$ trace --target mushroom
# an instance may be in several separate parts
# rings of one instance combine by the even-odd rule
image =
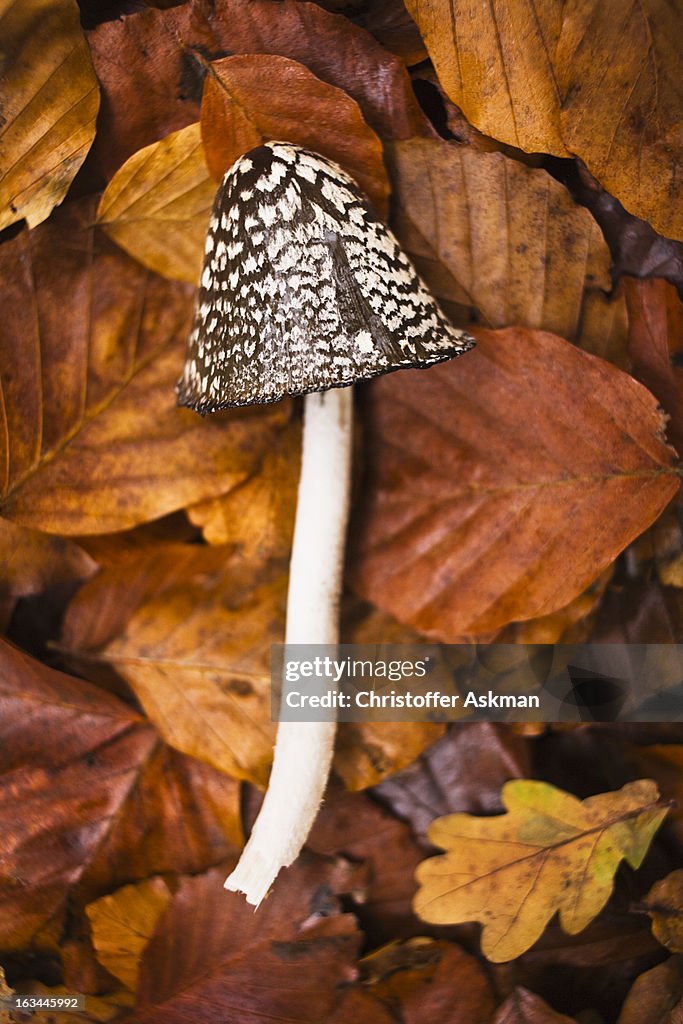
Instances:
[[[337,644],[338,610],[348,513],[352,419],[351,384],[405,367],[426,367],[468,351],[475,341],[450,325],[387,227],[378,219],[353,179],[331,160],[287,142],[269,142],[242,155],[227,172],[218,188],[207,235],[204,265],[185,367],[178,388],[178,402],[203,414],[230,407],[278,401],[286,396],[305,395],[302,459],[290,569],[285,644]],[[282,867],[292,864],[302,848],[322,800],[332,756],[336,722],[280,722],[268,792],[241,859],[225,884],[258,907]]]

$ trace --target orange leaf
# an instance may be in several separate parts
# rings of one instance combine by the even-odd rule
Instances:
[[[653,397],[627,374],[549,334],[512,329],[496,332],[477,331],[478,346],[465,359],[428,370],[394,374],[371,385],[368,415],[368,490],[355,539],[353,583],[363,596],[430,637],[445,640],[492,631],[512,622],[549,613],[567,604],[590,584],[629,542],[657,517],[679,486],[671,451],[661,440],[663,422]]]
[[[241,154],[267,141],[284,140],[303,146],[338,163],[350,174],[373,203],[381,217],[387,217],[389,187],[382,159],[382,146],[376,134],[365,122],[358,104],[340,89],[321,80],[301,64],[283,57],[250,55],[229,57],[211,64],[205,85],[201,116],[202,136],[209,170],[218,181]]]
[[[269,409],[222,414],[204,422],[190,411],[177,409],[174,389],[183,360],[192,307],[192,289],[156,277],[135,263],[93,226],[95,202],[89,199],[60,208],[49,222],[6,243],[0,250],[0,275],[5,280],[6,304],[0,327],[0,398],[5,412],[0,422],[0,507],[5,518],[55,533],[84,534],[120,530],[226,491],[248,476],[290,414],[287,403]]]

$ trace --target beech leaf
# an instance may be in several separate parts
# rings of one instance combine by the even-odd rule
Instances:
[[[542,4],[517,0],[500,7],[489,4],[473,8],[463,0],[407,0],[406,6],[420,28],[445,91],[473,125],[487,135],[528,152],[580,157],[594,176],[631,213],[651,223],[658,232],[673,239],[683,237],[682,177],[676,172],[683,153],[682,110],[678,44],[683,26],[680,6],[664,0],[594,0],[590,2],[550,0]]]
[[[131,686],[147,714],[170,745],[233,776],[262,784],[266,783],[275,729],[270,719],[270,643],[282,642],[286,579],[283,566],[246,565],[231,548],[168,543],[122,554],[115,564],[105,567],[72,601],[65,617],[62,641],[64,651],[86,673],[98,664],[112,667]]]
[[[76,0],[0,0],[0,35],[2,39],[2,75],[0,82],[0,230],[23,218],[32,227],[41,223],[62,200],[87,154],[95,135],[95,123],[99,106],[99,92],[87,44],[79,24],[79,9]]]
[[[24,525],[67,535],[118,531],[223,492],[249,475],[290,413],[287,402],[266,410],[227,412],[205,422],[189,410],[177,409],[174,387],[182,365],[193,302],[191,288],[164,280],[139,266],[93,226],[94,202],[90,199],[62,206],[47,223],[4,244],[0,250],[0,270],[7,297],[0,326],[0,397],[5,411],[0,423],[0,508],[4,516]]]
[[[203,85],[210,61],[231,54],[275,54],[301,63],[316,77],[344,91],[357,102],[367,123],[383,138],[408,138],[417,134],[434,135],[416,100],[402,60],[389,53],[364,30],[312,3],[283,0],[274,8],[270,0],[195,0],[167,11],[147,10],[103,23],[88,34],[93,61],[105,99],[95,147],[106,172],[111,175],[132,153],[197,120]]]
[[[233,1020],[245,1024],[315,1024],[326,1019],[335,1002],[339,985],[355,976],[353,966],[360,937],[353,916],[340,913],[336,893],[343,890],[350,868],[343,862],[323,862],[310,856],[290,868],[256,914],[239,894],[223,890],[224,869],[184,880],[159,920],[157,928],[143,956],[135,1021],[141,1024],[184,1024],[190,1019],[197,1024],[213,1024],[218,1020]]]
[[[281,56],[266,55],[231,56],[211,64],[204,89],[201,114],[202,137],[209,169],[218,181],[241,154],[267,141],[284,140],[303,146],[338,163],[350,174],[373,203],[381,217],[387,217],[389,187],[382,159],[382,145],[376,134],[364,120],[358,104],[342,90],[318,78],[303,65]]]
[[[476,331],[477,347],[464,359],[431,368],[427,374],[407,370],[372,383],[367,411],[366,494],[353,539],[352,583],[362,596],[428,636],[447,641],[496,630],[510,622],[547,614],[570,603],[611,563],[618,553],[656,518],[679,487],[671,450],[662,441],[663,420],[654,398],[628,375],[548,333],[510,329],[496,332]]]
[[[49,669],[2,641],[0,647],[0,809],[4,824],[0,839],[0,941],[4,949],[19,948],[50,920],[59,919],[73,886],[93,895],[119,882],[167,870],[199,870],[234,851],[240,842],[237,786],[223,777],[219,793],[214,772],[164,748],[152,727],[116,698],[83,681]]]
[[[514,959],[535,943],[556,911],[564,931],[573,936],[587,926],[605,905],[612,891],[614,875],[623,858],[635,869],[643,862],[653,836],[669,810],[660,803],[656,785],[648,779],[627,784],[619,791],[601,794],[582,801],[542,781],[512,780],[502,788],[502,801],[508,813],[490,818],[476,818],[466,814],[454,814],[435,820],[428,832],[429,841],[448,852],[423,862],[416,873],[421,886],[413,905],[422,919],[439,925],[475,921],[482,922],[482,952],[495,963]]]
[[[152,270],[167,277],[196,284],[200,276],[207,226],[216,188],[207,170],[202,146],[199,123],[194,123],[135,153],[116,173],[103,194],[97,213],[98,222],[110,237],[134,258]]]
[[[158,876],[133,885],[126,886],[88,905],[86,909],[92,930],[93,942],[99,960],[103,966],[133,992],[137,989],[140,961],[141,956],[155,929],[158,920],[171,898],[171,892],[165,881]]]
[[[491,328],[512,325],[545,329],[580,344],[582,348],[606,357],[625,347],[626,317],[624,298],[609,300],[611,255],[598,226],[588,210],[577,205],[563,186],[542,169],[530,167],[499,152],[487,151],[478,139],[464,145],[439,140],[415,139],[386,145],[396,201],[395,226],[402,242],[440,300],[474,308],[478,320]]]

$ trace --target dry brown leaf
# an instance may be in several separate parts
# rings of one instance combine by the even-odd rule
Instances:
[[[338,987],[354,978],[353,966],[360,937],[352,916],[340,913],[337,893],[343,891],[350,870],[344,863],[324,862],[308,855],[282,875],[268,899],[256,914],[241,895],[223,890],[224,870],[213,871],[198,877],[185,879],[161,918],[142,959],[138,1003],[134,1016],[136,1024],[184,1024],[190,1019],[197,1024],[214,1024],[218,1020],[233,1020],[245,1024],[263,1024],[264,1019],[275,1024],[316,1024],[327,1019],[336,1001]]]
[[[482,952],[493,962],[510,961],[532,946],[556,911],[563,929],[572,936],[585,928],[604,906],[612,892],[614,874],[623,858],[635,869],[641,865],[653,837],[669,809],[660,803],[656,785],[648,779],[630,783],[617,792],[600,794],[583,801],[542,781],[514,780],[504,785],[501,796],[508,813],[492,818],[476,818],[462,813],[435,820],[427,833],[431,842],[448,853],[422,862],[417,874],[421,887],[413,902],[419,917],[436,924],[478,921],[482,923]]]
[[[683,234],[681,179],[676,170],[683,150],[683,96],[680,83],[678,44],[683,28],[680,7],[665,0],[628,0],[549,1],[539,5],[532,0],[515,0],[502,7],[487,4],[474,8],[463,0],[407,0],[407,7],[420,28],[444,88],[472,124],[487,135],[528,152],[542,152],[559,156],[578,155],[601,184],[621,201],[629,212],[650,222],[661,234],[679,239]]]
[[[95,135],[95,123],[99,106],[99,92],[87,44],[79,23],[79,9],[75,0],[0,0],[0,35],[2,39],[2,76],[0,86],[0,230],[23,218],[33,227],[41,223],[62,200],[87,154]]]
[[[680,41],[683,35],[683,8],[666,0],[573,0],[563,5],[562,28],[554,58],[562,100],[561,133],[568,150],[579,156],[605,189],[619,199],[627,211],[651,223],[655,230],[669,238],[683,238],[683,186],[678,167],[683,157],[683,93],[680,70]]]
[[[229,548],[157,543],[146,550],[122,555],[115,565],[106,568],[76,595],[65,616],[62,646],[86,673],[90,664],[111,665],[130,686],[168,744],[237,778],[266,783],[275,729],[270,719],[270,644],[283,640],[286,575],[283,567],[246,566]]]
[[[367,869],[367,878],[362,896],[354,910],[365,932],[372,936],[372,944],[414,934],[420,927],[411,910],[411,902],[416,889],[414,874],[423,854],[408,826],[364,794],[328,791],[307,841],[307,847],[319,854],[331,857],[341,855],[353,861],[361,861]]]
[[[130,886],[126,886],[88,905],[86,909],[92,930],[93,943],[99,960],[103,966],[133,992],[137,989],[141,956],[155,929],[159,918],[169,902],[172,894],[166,882],[161,877],[155,877]]]
[[[129,879],[167,870],[200,870],[236,849],[240,834],[237,785],[223,777],[219,791],[209,769],[164,751],[153,729],[121,702],[85,682],[49,669],[2,641],[0,650],[0,799],[4,825],[0,840],[0,940],[3,949],[20,949],[40,929],[63,914],[66,901],[76,886],[93,896],[122,877]]]
[[[439,739],[445,731],[445,725],[426,722],[350,722],[339,725],[334,758],[334,769],[350,790],[363,789],[377,784],[388,775],[400,770],[411,763],[428,747]]]
[[[675,953],[683,953],[683,868],[672,872],[653,886],[646,896],[643,905],[652,919],[652,931],[659,942]]]
[[[575,1024],[572,1019],[551,1009],[546,1002],[537,995],[524,988],[518,987],[514,991],[499,1008],[491,1024]]]
[[[379,215],[387,218],[389,186],[382,160],[382,146],[378,137],[365,121],[357,103],[342,90],[318,78],[303,65],[281,56],[265,55],[227,57],[210,65],[204,90],[201,112],[201,129],[208,169],[218,181],[241,154],[270,140],[285,140],[305,147],[338,163],[350,174],[373,203]]]
[[[271,0],[196,0],[169,11],[150,10],[101,24],[88,35],[94,64],[105,100],[95,147],[104,169],[110,176],[132,153],[197,120],[204,81],[209,62],[231,54],[275,54],[300,62],[319,78],[344,91],[358,103],[366,121],[383,138],[408,138],[417,134],[434,135],[416,100],[404,65],[362,29],[312,3],[283,0],[274,9]]]
[[[361,969],[365,975],[370,975],[369,991],[378,1002],[385,1005],[404,1024],[423,1024],[427,1021],[447,1021],[451,1024],[490,1024],[495,1004],[490,984],[480,964],[463,950],[449,942],[416,937],[404,943],[393,943],[372,953],[361,961]]]
[[[352,580],[360,595],[432,638],[448,641],[501,628],[510,622],[547,614],[569,603],[596,578],[626,545],[656,518],[679,487],[671,450],[661,441],[662,419],[653,397],[627,374],[549,334],[512,329],[497,332],[477,331],[477,347],[464,358],[424,372],[406,371],[378,380],[368,390],[366,465],[367,487],[354,538]]]
[[[82,534],[120,530],[225,491],[248,476],[291,413],[286,403],[264,410],[224,413],[205,421],[190,411],[177,409],[174,387],[182,365],[193,297],[189,287],[165,281],[143,269],[93,227],[94,203],[90,199],[63,207],[44,225],[1,246],[0,274],[5,282],[6,301],[0,327],[0,385],[5,414],[0,422],[0,502],[5,518],[55,533]]]
[[[548,615],[518,623],[513,623],[496,636],[496,643],[541,644],[570,643],[583,643],[589,640],[596,612],[614,573],[614,566],[611,565],[582,593],[562,608]]]
[[[38,593],[48,587],[79,582],[88,578],[96,571],[97,565],[85,550],[72,541],[25,528],[4,519],[0,519],[0,563],[2,570],[0,581],[0,596],[7,596],[13,599]]]
[[[617,1024],[680,1024],[683,1019],[683,957],[675,956],[640,975],[635,981],[622,1007]]]
[[[215,188],[207,169],[202,146],[199,123],[194,123],[135,153],[116,173],[103,194],[97,213],[97,220],[109,236],[134,258],[150,269],[169,278],[196,284],[201,272],[204,244]]]
[[[599,228],[589,211],[574,203],[566,189],[544,170],[527,166],[499,152],[486,152],[481,145],[462,145],[441,140],[415,139],[386,147],[397,205],[396,226],[399,236],[438,298],[476,309],[479,320],[492,327],[512,325],[541,328],[580,343],[586,350],[599,351],[611,333],[625,338],[626,319],[623,297],[610,303],[605,296],[610,289],[610,253]]]
[[[503,6],[469,4],[464,0],[405,0],[407,9],[418,26],[444,89],[473,125],[485,134],[528,152],[540,152],[563,156],[568,155],[560,131],[560,99],[552,58],[562,23],[562,0],[546,0],[541,4],[528,0],[513,0]]]
[[[395,776],[384,781],[373,792],[401,818],[408,821],[416,835],[424,837],[432,820],[447,813],[464,810],[475,813],[492,813],[501,811],[500,790],[508,779],[527,777],[530,770],[530,759],[526,741],[504,725],[479,722],[451,727],[445,737],[420,756],[417,760]],[[476,763],[476,773],[470,769]]]
[[[683,304],[674,287],[662,279],[638,280],[626,277],[624,284],[629,316],[629,347],[634,373],[657,397],[670,418],[667,424],[667,433],[672,443],[679,452],[683,451],[683,369],[680,364],[683,357]]]
[[[296,507],[301,445],[301,421],[294,418],[278,436],[265,454],[262,462],[254,473],[224,496],[188,508],[188,515],[192,523],[201,527],[204,538],[210,545],[235,544],[246,561],[288,557],[291,547]]]

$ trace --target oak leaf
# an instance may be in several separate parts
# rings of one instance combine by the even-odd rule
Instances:
[[[507,814],[481,820],[462,813],[435,820],[427,833],[431,842],[448,853],[423,862],[416,873],[421,886],[413,905],[422,919],[439,924],[478,921],[482,923],[482,952],[495,963],[514,959],[535,943],[556,911],[563,930],[572,935],[584,929],[605,905],[612,891],[614,874],[622,859],[638,869],[668,809],[658,802],[657,786],[647,779],[628,784],[619,791],[597,795],[583,801],[544,782],[514,779],[503,787],[502,798]]]
[[[367,486],[353,538],[352,584],[362,596],[428,636],[446,641],[499,629],[510,622],[547,614],[567,604],[602,573],[619,552],[657,517],[679,487],[672,452],[661,440],[663,421],[654,398],[627,374],[547,333],[511,329],[496,332],[476,331],[478,346],[463,359],[432,368],[426,373],[407,371],[378,380],[368,389],[366,462]]]
[[[79,23],[79,9],[75,0],[1,0],[0,5],[0,34],[2,38],[2,74],[0,88],[0,230],[23,218],[31,228],[41,223],[62,200],[87,154],[95,135],[95,123],[99,106],[99,91],[87,45]]]
[[[318,78],[302,64],[284,57],[271,55],[239,55],[225,58],[210,65],[204,90],[201,112],[201,128],[207,164],[215,179],[220,180],[237,158],[245,152],[270,140],[285,140],[305,147],[338,163],[350,174],[373,203],[380,216],[387,217],[389,187],[382,159],[382,145],[377,135],[364,120],[358,104],[342,90]]]
[[[136,260],[163,276],[195,284],[200,276],[206,232],[216,185],[211,179],[206,166],[202,145],[199,124],[195,123],[168,136],[132,155],[117,172],[103,194],[97,212],[97,221],[110,237]]]
[[[48,222],[5,243],[0,250],[0,270],[7,298],[0,326],[0,396],[5,410],[0,423],[0,507],[4,516],[24,525],[69,535],[117,531],[223,492],[249,475],[290,413],[287,403],[264,410],[221,413],[205,422],[189,410],[177,409],[174,387],[182,365],[192,309],[192,290],[187,286],[171,283],[144,270],[93,226],[95,203],[90,199],[62,206]]]

